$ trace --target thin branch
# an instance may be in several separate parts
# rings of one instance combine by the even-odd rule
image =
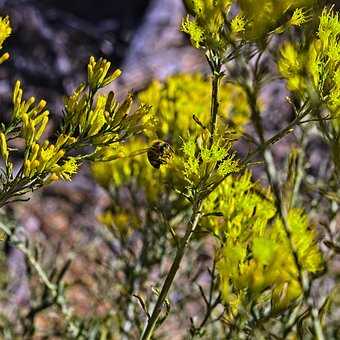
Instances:
[[[186,250],[189,244],[191,237],[195,230],[198,224],[201,214],[200,210],[201,208],[201,202],[199,201],[194,205],[192,215],[187,227],[186,233],[180,241],[180,245],[177,249],[176,255],[171,267],[167,275],[150,318],[147,323],[146,327],[141,337],[141,340],[147,340],[151,339],[153,333],[156,327],[157,322],[159,318],[163,305],[166,299],[175,277],[177,273]]]

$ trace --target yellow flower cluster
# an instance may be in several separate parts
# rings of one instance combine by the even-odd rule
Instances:
[[[99,95],[94,105],[93,95],[86,90],[86,84],[81,84],[70,97],[65,99],[65,109],[66,113],[63,126],[55,144],[51,144],[48,140],[39,142],[45,131],[49,120],[49,111],[45,109],[47,103],[42,99],[36,106],[34,97],[23,100],[23,92],[20,82],[17,80],[13,93],[13,111],[12,116],[13,124],[20,124],[26,147],[22,174],[27,177],[42,176],[48,181],[59,179],[70,180],[72,175],[77,171],[81,157],[69,157],[68,152],[72,149],[89,144],[95,147],[90,159],[100,159],[103,154],[102,146],[111,145],[143,128],[144,117],[147,113],[147,106],[140,107],[137,113],[128,115],[133,101],[130,95],[121,105],[115,100],[112,91],[107,96]],[[108,75],[107,62],[101,59],[96,63],[93,57],[91,57],[88,77],[92,87],[98,89],[116,77],[119,72],[114,72],[113,75]],[[8,159],[5,148],[5,139],[2,137],[3,153],[4,159]]]
[[[204,205],[204,211],[209,217],[203,219],[201,224],[212,231],[219,241],[218,258],[217,266],[220,277],[220,287],[224,300],[232,306],[230,318],[243,311],[250,312],[251,306],[267,302],[271,306],[273,313],[286,308],[303,293],[299,283],[298,274],[291,248],[281,221],[277,216],[275,207],[270,193],[257,184],[252,182],[250,174],[246,174],[240,177],[233,178],[229,177],[209,196]],[[288,216],[288,220],[293,243],[296,249],[300,266],[308,272],[315,273],[321,270],[323,265],[321,253],[315,243],[316,231],[309,223],[306,215],[300,209],[290,209]],[[208,214],[212,212],[218,212],[218,217],[213,217]]]
[[[340,104],[340,27],[339,14],[330,9],[325,8],[322,13],[317,31],[317,37],[306,46],[298,46],[292,42],[288,42],[283,45],[281,49],[281,58],[278,63],[278,69],[281,74],[286,80],[288,89],[294,92],[304,101],[310,101],[322,109],[328,111],[331,120],[320,125],[321,131],[331,147],[332,156],[337,169],[340,169],[340,120],[339,116]],[[318,119],[323,119],[319,115]]]
[[[299,92],[303,98],[305,93],[312,90],[311,85],[317,93],[321,100],[325,102],[329,109],[334,112],[340,108],[340,72],[339,68],[340,56],[340,45],[339,41],[340,33],[340,25],[338,13],[334,14],[331,10],[325,9],[322,13],[318,30],[317,32],[318,38],[311,43],[308,49],[302,49],[289,42],[284,44],[281,50],[281,58],[278,64],[279,71],[287,81],[288,88],[292,91]]]
[[[291,25],[296,26],[300,26],[304,24],[308,21],[308,18],[304,12],[303,9],[299,8],[296,8],[294,11],[292,16],[289,22]]]
[[[194,188],[194,191],[202,198],[210,194],[223,180],[228,175],[238,172],[240,168],[238,161],[234,159],[235,155],[230,151],[232,145],[231,141],[228,137],[224,138],[216,138],[211,146],[209,147],[208,136],[203,133],[197,136],[192,135],[183,141],[183,155],[177,165],[179,169],[183,168],[182,172],[187,183],[186,188]],[[186,193],[190,197],[191,193],[190,190]]]
[[[35,176],[42,176],[47,181],[56,180],[60,178],[70,180],[70,175],[76,173],[77,165],[75,158],[71,158],[65,160],[66,151],[66,146],[75,143],[77,139],[71,135],[59,134],[56,144],[50,144],[49,140],[40,141],[47,128],[49,117],[49,112],[46,108],[46,101],[42,100],[34,106],[36,99],[32,96],[27,100],[23,100],[23,92],[20,81],[17,81],[14,88],[12,100],[13,104],[12,120],[13,124],[20,124],[21,128],[20,137],[24,138],[26,146],[25,151],[25,157],[22,170],[22,175],[28,178],[32,178]],[[5,159],[4,152],[1,153]],[[61,161],[64,165],[59,165]],[[72,169],[69,165],[73,164]]]
[[[230,44],[230,47],[235,37],[241,36],[242,39],[250,41],[260,41],[264,39],[266,35],[279,29],[286,27],[287,25],[300,26],[305,23],[308,19],[302,8],[311,8],[316,1],[314,0],[301,0],[297,1],[289,0],[278,1],[272,0],[261,0],[257,1],[249,0],[239,0],[235,1],[227,0],[183,0],[188,10],[189,15],[183,20],[181,29],[190,36],[193,46],[197,48],[203,48],[212,51],[221,59]],[[232,5],[236,5],[239,9],[239,13],[230,20],[229,13]],[[293,11],[292,15],[289,13]]]
[[[194,114],[204,126],[207,126],[210,119],[210,115],[211,85],[210,81],[200,74],[183,74],[169,77],[165,82],[155,81],[144,91],[139,94],[140,101],[150,105],[155,121],[154,136],[150,134],[150,138],[154,137],[167,140],[173,144],[181,142],[179,137],[183,137],[187,133],[196,133],[201,127],[192,120]],[[249,121],[249,107],[243,89],[239,86],[222,82],[219,93],[219,110],[218,114],[222,125],[228,126],[238,132],[242,132],[244,125]]]
[[[111,66],[111,62],[110,62],[102,58],[100,58],[97,62],[93,56],[91,56],[88,65],[88,83],[91,89],[95,90],[104,87],[108,85],[116,79],[121,75],[121,71],[119,69],[115,70],[112,74],[108,74],[109,70]]]
[[[246,29],[246,24],[245,17],[239,14],[232,19],[231,24],[231,31],[234,33],[240,33],[245,31]]]
[[[7,17],[4,18],[0,17],[0,49],[2,49],[2,46],[4,42],[10,35],[12,31],[12,27],[11,29],[9,18]],[[0,55],[0,64],[1,64],[10,58],[9,53],[5,52],[1,57]]]
[[[47,126],[49,118],[49,111],[45,110],[46,104],[47,104],[45,100],[41,100],[36,106],[35,104],[35,98],[31,97],[26,101],[22,99],[23,92],[20,81],[17,81],[15,85],[12,98],[13,106],[13,111],[12,116],[14,121],[18,120],[21,121],[23,129],[23,136],[25,140],[27,147],[33,143],[38,141],[41,137]]]
[[[0,151],[1,155],[4,160],[6,165],[8,164],[8,160],[9,154],[8,146],[6,136],[3,132],[0,132]]]
[[[195,135],[203,128],[192,119],[194,114],[204,126],[209,123],[210,111],[210,97],[211,87],[210,82],[201,75],[183,75],[171,76],[165,82],[155,81],[145,90],[138,95],[140,101],[151,106],[151,115],[154,119],[152,129],[146,130],[143,137],[135,138],[125,145],[116,149],[106,150],[107,157],[114,159],[138,153],[138,150],[147,150],[148,146],[156,139],[167,140],[179,155],[183,146],[182,137],[190,134]],[[174,172],[180,157],[175,157],[170,167],[161,167],[155,176],[155,170],[148,162],[146,155],[141,155],[133,159],[124,158],[117,162],[94,163],[92,167],[94,176],[99,183],[108,189],[110,185],[121,186],[137,179],[138,185],[143,188],[147,188],[146,193],[150,201],[156,201],[164,188],[159,185],[159,181],[175,180]],[[235,85],[223,84],[220,91],[220,100],[219,113],[221,124],[221,129],[227,129],[228,124],[236,131],[241,132],[244,126],[248,121],[249,110],[245,95],[242,89]],[[225,163],[221,170],[227,171]],[[169,171],[173,176],[168,175]],[[220,148],[216,144],[216,149]],[[144,174],[139,177],[139,173]]]
[[[196,48],[203,47],[215,51],[221,55],[224,53],[228,43],[228,40],[224,30],[225,17],[231,7],[232,1],[230,0],[186,0],[185,3],[190,10],[189,12],[192,16],[187,16],[183,21],[182,26],[182,30],[190,36],[192,43]]]
[[[109,84],[121,74],[120,69],[110,73],[110,62],[101,58],[97,60],[91,56],[88,66],[87,83],[82,84],[75,90],[73,94],[65,99],[64,118],[53,145],[46,137],[49,120],[49,112],[46,108],[46,100],[37,101],[33,96],[25,101],[20,81],[15,82],[12,98],[13,108],[11,121],[7,124],[2,124],[0,134],[0,152],[5,164],[5,169],[2,169],[2,191],[0,195],[0,206],[11,200],[11,196],[19,197],[27,192],[60,179],[69,180],[76,174],[82,161],[87,159],[94,161],[107,159],[106,148],[114,148],[116,144],[135,134],[140,133],[147,125],[150,118],[148,105],[141,105],[135,110],[131,110],[132,104],[132,98],[130,94],[121,104],[115,98],[113,92],[103,95],[96,96],[98,90]],[[14,150],[9,148],[9,141],[20,137],[25,143],[24,158],[21,166],[18,171],[14,172],[13,165],[10,160],[11,154]],[[0,46],[11,32],[8,18],[0,19]],[[0,63],[8,58],[7,54],[0,58]]]
[[[301,8],[311,8],[316,1],[314,0],[284,0],[280,1],[272,0],[260,0],[256,1],[250,0],[238,0],[236,1],[240,8],[240,12],[244,17],[247,23],[245,34],[245,40],[255,41],[263,39],[265,35],[277,29],[287,23],[291,25],[299,26],[306,22],[306,17]],[[290,20],[288,13],[293,10],[294,10]]]
[[[12,31],[10,24],[9,18],[7,17],[4,18],[0,17],[0,49],[1,49],[4,42],[10,35]]]
[[[151,113],[154,120],[152,129],[148,129],[143,136],[132,138],[129,142],[114,149],[106,150],[107,158],[115,159],[120,158],[118,162],[97,162],[92,164],[92,173],[97,182],[108,190],[118,189],[122,187],[136,188],[143,193],[146,199],[145,203],[148,207],[160,204],[163,198],[167,197],[179,213],[183,211],[188,203],[180,195],[173,195],[173,187],[183,192],[188,183],[183,174],[187,172],[187,177],[193,179],[198,177],[197,173],[192,175],[191,163],[197,162],[197,155],[190,153],[190,137],[184,144],[184,152],[182,138],[187,139],[188,134],[197,136],[202,130],[202,126],[196,123],[193,116],[203,125],[208,125],[210,114],[210,97],[211,87],[210,82],[201,75],[184,75],[171,76],[165,82],[155,81],[145,90],[138,94],[139,101],[151,106]],[[243,127],[248,121],[249,110],[245,95],[240,87],[228,84],[222,84],[220,92],[220,100],[219,113],[221,129],[228,130],[227,126],[231,126],[235,131],[242,131]],[[225,149],[219,140],[210,151],[206,146],[200,151],[205,161],[206,172],[219,162],[219,170],[214,174],[219,178],[228,173],[236,170],[237,162],[230,157],[223,159],[229,153],[229,148]],[[175,151],[175,156],[166,166],[162,166],[157,171],[151,166],[145,153],[153,143],[155,139],[167,141]],[[121,215],[125,211],[111,212],[110,218],[104,219],[110,226],[117,215]],[[192,158],[183,156],[186,151]],[[136,225],[130,221],[128,225],[132,227]],[[143,153],[132,158],[127,156]]]

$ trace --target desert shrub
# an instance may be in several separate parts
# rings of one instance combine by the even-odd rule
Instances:
[[[215,339],[335,339],[340,335],[336,320],[338,304],[338,279],[329,268],[334,265],[339,248],[337,224],[339,220],[339,40],[340,28],[338,12],[315,1],[270,1],[184,0],[188,12],[180,29],[189,36],[193,46],[203,52],[211,71],[209,75],[174,75],[163,82],[155,81],[135,98],[138,108],[131,113],[132,95],[119,105],[112,94],[95,96],[97,91],[114,80],[118,73],[108,74],[109,62],[91,58],[88,69],[88,83],[80,86],[66,101],[64,121],[54,144],[40,140],[48,121],[44,101],[33,107],[34,99],[23,102],[20,84],[15,85],[13,118],[9,124],[3,124],[1,139],[1,154],[4,161],[2,205],[20,199],[27,190],[35,189],[57,179],[69,180],[83,160],[90,160],[93,178],[108,192],[110,204],[98,217],[102,239],[114,249],[114,264],[98,277],[112,303],[107,315],[83,320],[74,314],[67,301],[63,279],[69,263],[48,276],[25,242],[19,240],[9,222],[2,226],[12,244],[24,253],[42,281],[44,288],[40,305],[30,310],[23,323],[23,335],[33,336],[35,315],[50,307],[58,307],[63,317],[62,336],[97,339],[118,338],[161,338],[173,333],[176,327],[182,326],[180,337]],[[264,87],[283,82],[289,91],[286,100],[292,114],[288,121],[278,116],[279,129],[268,136],[265,121],[270,113],[263,93]],[[308,167],[308,144],[317,134],[328,146],[328,167],[321,176],[310,175]],[[20,168],[14,171],[10,160],[11,148],[7,146],[14,138],[24,138],[24,159]],[[287,134],[295,141],[283,161],[275,157],[275,143],[286,143]],[[4,19],[4,36],[9,34],[8,20]],[[4,335],[12,328],[4,323]],[[263,178],[254,178],[259,171]],[[201,269],[208,264],[209,270]]]

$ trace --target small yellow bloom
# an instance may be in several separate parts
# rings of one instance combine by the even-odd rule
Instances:
[[[8,60],[10,57],[9,52],[8,54],[7,52],[3,54],[0,58],[0,64],[1,64]]]
[[[75,159],[73,158],[71,158],[65,162],[62,167],[64,172],[66,172],[70,174],[74,174],[76,173],[78,169],[78,165]]]
[[[1,155],[7,164],[9,153],[7,143],[6,137],[4,133],[2,132],[0,132],[0,149]]]
[[[301,8],[296,8],[289,22],[291,25],[296,26],[300,26],[307,22],[307,18],[305,14]]]
[[[234,17],[231,22],[231,29],[233,33],[240,33],[244,31],[245,31],[246,22],[244,16],[240,15],[238,15]]]
[[[8,38],[12,31],[11,26],[10,28],[10,23],[9,18],[7,15],[5,18],[1,18],[0,16],[0,48],[2,48],[2,45],[4,41]]]

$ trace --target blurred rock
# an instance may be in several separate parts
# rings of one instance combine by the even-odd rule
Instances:
[[[186,36],[179,30],[181,21],[185,13],[182,0],[153,0],[150,5],[142,25],[136,32],[127,51],[126,57],[122,67],[124,72],[122,79],[122,84],[124,88],[129,89],[140,90],[153,79],[163,79],[172,74],[183,72],[192,72],[200,70],[206,66],[204,58],[201,52],[191,47]]]

